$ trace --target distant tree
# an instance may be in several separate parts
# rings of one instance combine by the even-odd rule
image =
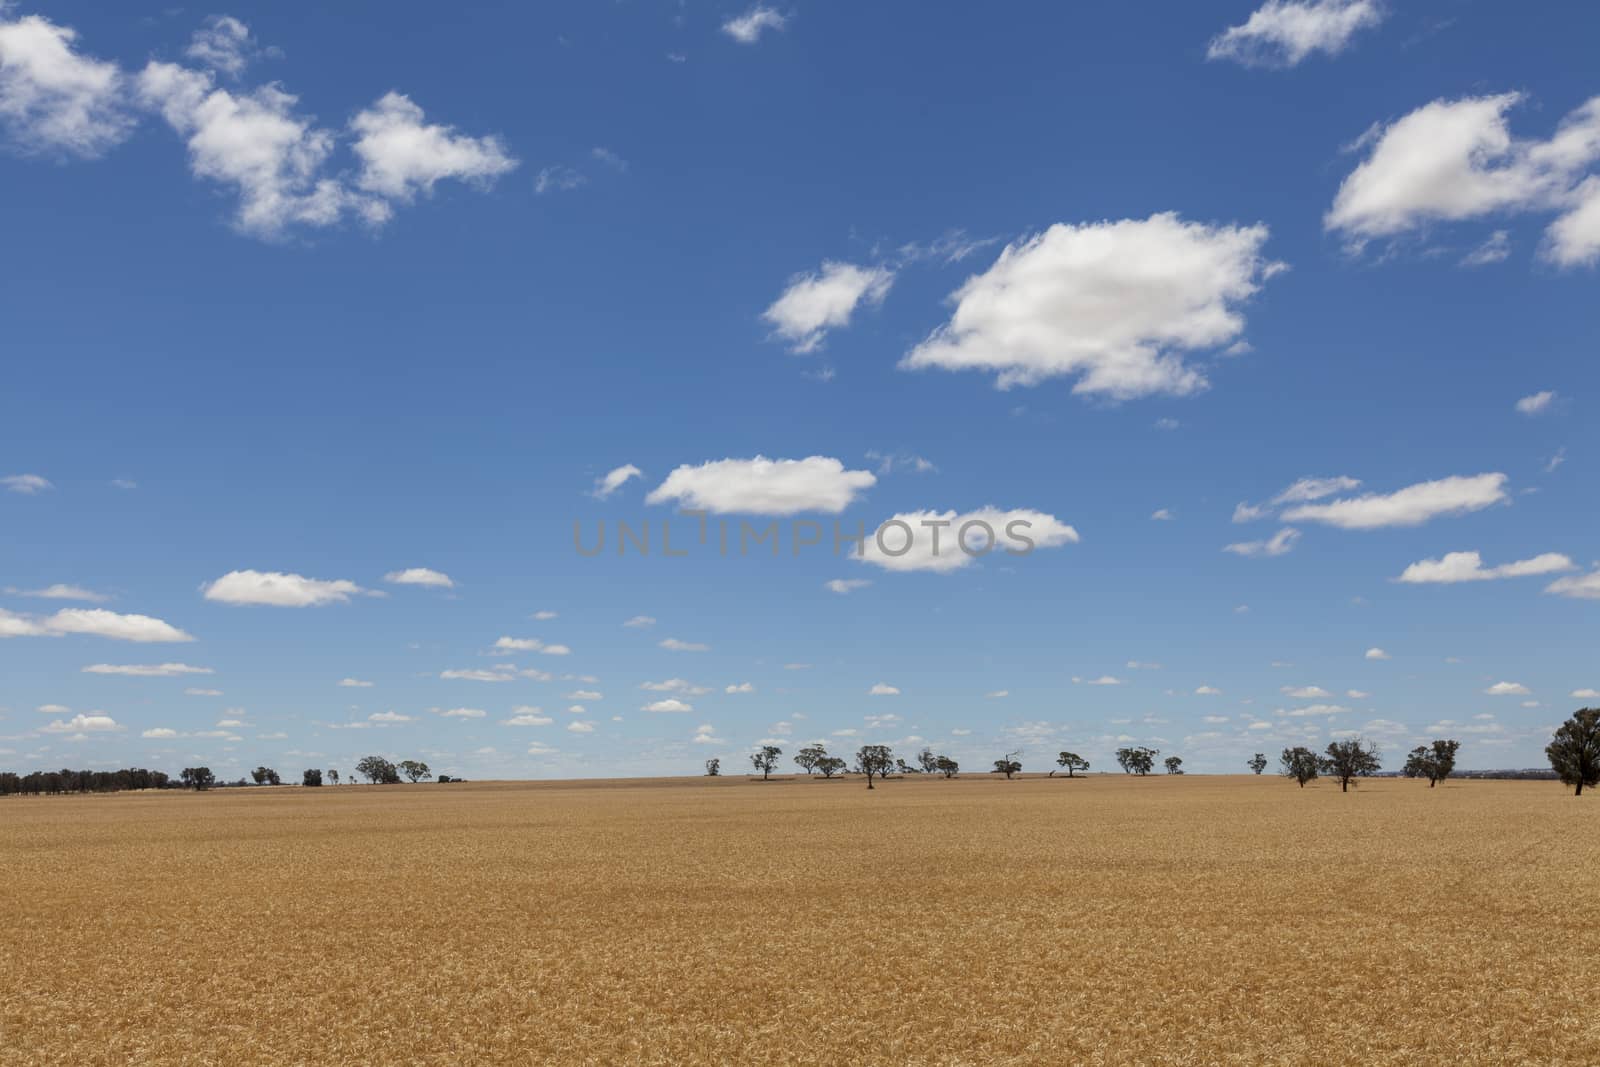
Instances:
[[[1153,770],[1155,757],[1160,754],[1158,750],[1142,746],[1121,748],[1116,751],[1116,760],[1126,773],[1142,776],[1148,775]]]
[[[805,770],[809,776],[819,769],[821,761],[828,757],[825,747],[819,743],[803,747],[794,758],[794,762]]]
[[[890,747],[885,745],[868,745],[858,749],[856,770],[866,775],[869,790],[873,788],[872,781],[874,775],[881,779],[885,779],[890,770],[894,767],[894,758]]]
[[[764,781],[768,779],[771,772],[776,769],[778,761],[782,754],[779,746],[765,745],[751,756],[752,763],[756,770],[761,771]]]
[[[398,784],[400,779],[398,770],[394,764],[380,756],[370,755],[361,759],[356,766],[357,772],[368,779],[370,784]]]
[[[1268,761],[1264,754],[1258,752],[1247,762],[1247,766],[1258,776],[1262,773],[1268,764]]]
[[[920,768],[909,764],[902,758],[896,758],[895,763],[896,768],[901,775],[909,775],[921,773]]]
[[[1580,795],[1585,787],[1600,785],[1600,708],[1585,708],[1579,710],[1556,730],[1552,740],[1545,750],[1552,768],[1563,783],[1575,787],[1575,795]]]
[[[201,791],[211,788],[216,782],[215,776],[208,766],[184,768],[180,775],[180,780],[184,788],[190,788]]]
[[[1180,757],[1174,756],[1170,756],[1163,761],[1168,775],[1180,775],[1184,773],[1181,768],[1183,761]]]
[[[256,785],[271,785],[275,786],[280,784],[280,777],[274,769],[261,766],[251,772],[251,777]]]
[[[431,770],[425,762],[408,759],[400,762],[398,769],[413,785],[420,780],[433,777]]]
[[[328,769],[325,774],[332,785],[337,786],[340,782],[340,777],[339,772],[335,769]]]
[[[1281,774],[1296,780],[1301,788],[1319,776],[1320,761],[1313,751],[1302,746],[1291,748],[1284,748],[1280,758]]]
[[[712,758],[705,761],[705,771],[707,776],[720,776],[720,758]]]
[[[946,756],[941,755],[936,758],[936,770],[947,779],[955,777],[959,772],[959,762]]]
[[[844,758],[833,756],[826,756],[817,763],[817,769],[826,779],[830,779],[846,770],[848,764]]]
[[[1431,788],[1448,777],[1454,768],[1455,756],[1461,742],[1450,740],[1435,740],[1431,746],[1418,746],[1408,754],[1402,773],[1407,777],[1428,779]]]
[[[938,758],[930,748],[925,747],[918,753],[917,760],[922,773],[932,774],[939,771]]]
[[[1342,792],[1346,792],[1354,779],[1371,775],[1380,770],[1379,751],[1375,743],[1357,737],[1330,743],[1319,763],[1319,770],[1339,781]]]
[[[1065,769],[1069,778],[1074,777],[1074,771],[1079,770],[1086,771],[1090,766],[1089,762],[1074,752],[1061,751],[1056,761],[1057,765]],[[1048,776],[1053,776],[1056,771],[1051,771]]]
[[[321,770],[317,769],[308,769],[303,772],[303,787],[321,787],[323,784],[323,774]]]
[[[1015,757],[1021,753],[1009,753],[998,760],[994,761],[992,773],[999,773],[1004,774],[1007,780],[1011,780],[1014,774],[1022,772],[1022,765]]]

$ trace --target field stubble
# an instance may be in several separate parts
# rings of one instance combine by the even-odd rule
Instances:
[[[1267,778],[894,780],[869,793],[859,781],[674,780],[297,789],[13,799],[0,803],[0,854],[8,879],[0,916],[0,1045],[6,1062],[104,1064],[135,1062],[902,1063],[1600,1063],[1600,1017],[1592,1007],[1600,956],[1593,883],[1600,868],[1600,810],[1551,783],[1367,781],[1349,794]]]

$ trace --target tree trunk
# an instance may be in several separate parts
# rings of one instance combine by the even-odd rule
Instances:
[[[1580,776],[1576,786],[1575,796],[1581,796],[1583,789],[1583,782]]]
[[[1347,792],[1348,788],[1348,779],[1341,779],[1341,792]]]

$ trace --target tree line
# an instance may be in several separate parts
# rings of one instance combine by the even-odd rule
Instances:
[[[164,772],[133,768],[111,771],[80,770],[38,771],[24,775],[12,772],[0,772],[0,796],[14,794],[53,795],[80,793],[108,793],[128,790],[181,789],[200,791],[228,787],[282,785],[282,778],[274,768],[259,766],[234,782],[224,782],[207,766],[185,767],[175,778]],[[399,784],[403,779],[414,784],[435,777],[425,762],[407,759],[394,763],[380,756],[366,756],[356,764],[356,773],[370,784]],[[301,781],[303,787],[320,787],[325,784],[340,785],[341,778],[339,770],[311,768],[303,771]],[[460,782],[464,780],[442,774],[436,779],[440,783]]]

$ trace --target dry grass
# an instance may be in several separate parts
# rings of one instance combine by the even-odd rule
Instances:
[[[1600,951],[1594,888],[1600,865],[1600,798],[1576,800],[1554,784],[1369,782],[1351,794],[1264,778],[1004,780],[892,781],[870,794],[859,783],[707,781],[506,784],[8,799],[0,804],[0,852],[7,883],[0,909],[0,1059],[7,1063],[252,1062],[569,1063],[1600,1063],[1600,1019],[1593,1006]]]

